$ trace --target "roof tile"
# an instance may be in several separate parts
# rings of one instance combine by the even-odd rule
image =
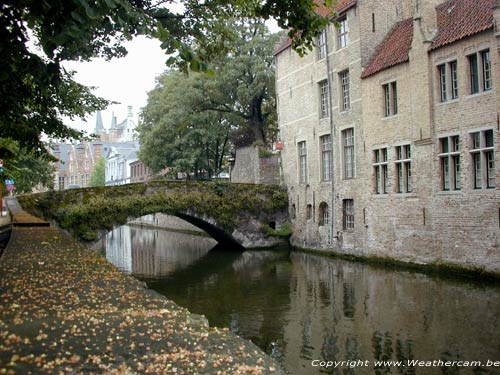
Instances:
[[[365,78],[385,69],[407,61],[409,60],[409,50],[410,50],[413,37],[413,20],[411,17],[396,24],[379,46],[372,58],[362,73],[361,78]]]
[[[437,17],[438,32],[429,50],[433,50],[464,38],[486,30],[493,27],[493,10],[494,0],[449,0],[444,3],[436,7]]]

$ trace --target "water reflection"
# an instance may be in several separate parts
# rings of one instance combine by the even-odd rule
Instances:
[[[136,276],[155,277],[162,277],[184,268],[200,259],[205,255],[216,245],[216,241],[208,237],[194,236],[178,232],[146,229],[125,225],[115,229],[106,236],[106,257],[119,268]]]
[[[372,268],[366,265],[293,252],[281,251],[236,252],[201,249],[199,237],[188,239],[176,233],[129,228],[129,234],[122,233],[109,240],[108,257],[112,262],[147,281],[148,285],[193,312],[206,315],[213,326],[225,326],[253,341],[281,361],[291,374],[500,374],[500,368],[486,367],[423,367],[379,365],[376,369],[373,361],[441,360],[500,361],[500,287],[492,285],[440,279],[419,273]],[[311,360],[344,361],[369,360],[370,367],[352,367],[345,365],[333,370],[311,366]]]

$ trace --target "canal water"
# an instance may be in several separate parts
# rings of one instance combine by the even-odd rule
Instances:
[[[337,374],[500,374],[500,288],[498,283],[482,283],[455,278],[438,277],[416,272],[388,269],[352,262],[290,251],[285,249],[238,252],[217,248],[213,239],[169,231],[123,226],[109,233],[106,240],[106,254],[108,259],[122,270],[146,282],[148,286],[195,313],[205,315],[212,326],[225,327],[250,340],[280,361],[285,369],[293,375]],[[379,363],[375,361],[401,361],[401,363]],[[425,361],[416,366],[410,361]]]

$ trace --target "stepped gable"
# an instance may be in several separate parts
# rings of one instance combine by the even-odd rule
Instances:
[[[338,0],[335,4],[334,10],[337,14],[341,14],[357,4],[357,0]],[[283,39],[278,43],[276,48],[273,55],[277,55],[292,45],[292,40],[289,36],[285,35]],[[323,2],[320,0],[314,0],[316,7],[316,13],[323,17],[324,17],[331,13],[331,10],[323,5]]]
[[[493,10],[494,0],[450,0],[436,7],[437,17],[438,32],[429,50],[433,50],[464,38],[489,29],[493,27]]]
[[[396,24],[379,46],[368,64],[364,69],[361,78],[365,78],[370,76],[383,70],[402,63],[409,61],[409,51],[411,47],[413,36],[413,18],[408,18]]]

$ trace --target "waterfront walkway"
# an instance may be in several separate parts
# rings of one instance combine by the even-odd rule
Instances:
[[[253,344],[223,329],[210,328],[202,316],[194,315],[158,294],[145,288],[142,283],[121,273],[104,258],[54,227],[49,227],[11,203],[14,226],[9,244],[0,260],[0,374],[176,374],[284,374],[278,365]],[[34,226],[23,226],[30,221]]]

